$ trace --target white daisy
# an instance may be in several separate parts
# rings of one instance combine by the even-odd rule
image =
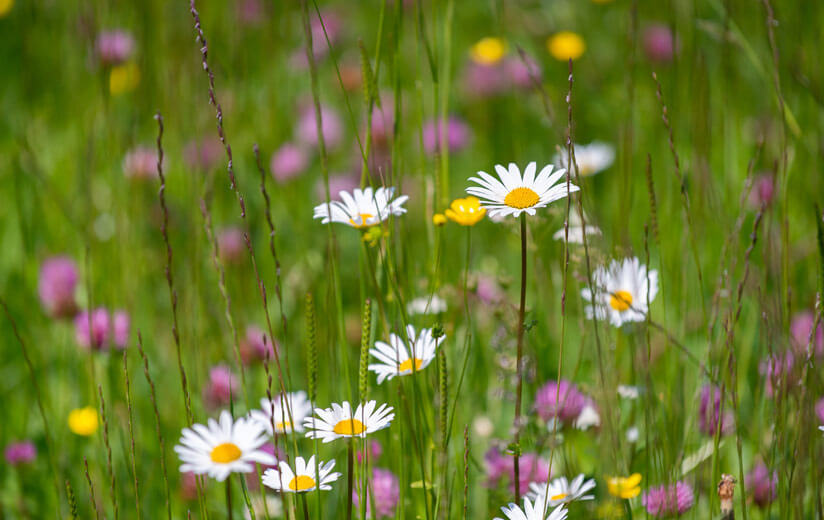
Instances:
[[[643,321],[648,310],[647,305],[647,300],[652,301],[658,293],[658,274],[656,270],[648,271],[646,266],[640,264],[638,258],[628,258],[621,261],[614,260],[606,267],[602,266],[597,268],[593,273],[593,282],[596,293],[594,298],[589,288],[582,289],[581,294],[584,299],[592,304],[586,306],[585,310],[589,319],[595,315],[600,319],[608,319],[614,326],[619,327],[626,322]],[[647,298],[647,279],[649,279],[649,298]]]
[[[391,215],[401,215],[407,211],[401,206],[408,200],[408,196],[401,196],[392,200],[394,188],[381,187],[374,191],[370,186],[362,190],[354,189],[352,193],[344,191],[338,192],[342,201],[331,201],[331,203],[322,203],[314,208],[314,219],[321,218],[324,224],[332,222],[344,223],[356,228],[365,228],[376,225],[385,220]]]
[[[255,422],[247,418],[239,418],[233,421],[230,413],[224,410],[217,421],[210,418],[207,426],[198,423],[189,428],[184,428],[179,443],[173,448],[183,463],[180,467],[180,472],[192,472],[199,475],[205,474],[219,481],[224,481],[232,472],[247,473],[254,470],[253,462],[268,465],[273,465],[276,461],[272,455],[258,449],[267,441],[264,429]]]
[[[588,237],[595,236],[600,236],[602,233],[598,227],[590,224],[582,225],[581,219],[576,211],[572,211],[569,216],[568,233],[567,242],[573,244],[583,244],[584,240],[584,231]],[[563,241],[567,233],[563,227],[553,234],[553,239]],[[585,219],[588,223],[590,220],[585,213]]]
[[[566,180],[556,184],[564,175],[566,170],[561,169],[553,172],[553,165],[546,165],[536,177],[536,163],[532,162],[527,165],[522,178],[518,165],[510,162],[508,169],[501,165],[495,165],[499,180],[483,171],[478,172],[479,177],[473,177],[468,180],[480,185],[467,188],[466,192],[480,198],[483,207],[488,209],[490,217],[494,220],[500,217],[511,215],[518,218],[523,211],[530,215],[535,215],[536,209],[544,207],[554,201],[565,197],[570,193],[578,191],[578,186],[570,184],[568,192]]]
[[[407,311],[410,315],[421,314],[439,314],[447,310],[447,305],[445,301],[437,295],[432,295],[434,296],[416,298],[409,302],[407,306]]]
[[[617,392],[619,396],[625,399],[632,400],[638,399],[640,392],[638,387],[636,386],[619,384],[617,387]]]
[[[278,469],[269,469],[263,474],[262,481],[264,485],[277,491],[297,493],[312,491],[316,489],[325,490],[331,490],[331,483],[335,481],[340,477],[341,473],[331,471],[335,465],[335,461],[319,462],[316,469],[314,455],[306,462],[303,457],[297,456],[295,462],[294,472],[286,461],[281,461]]]
[[[279,433],[304,432],[303,420],[312,413],[312,406],[305,391],[300,391],[277,396],[271,402],[267,397],[260,400],[261,408],[250,411],[250,417],[264,428],[269,435],[274,435],[275,432]],[[272,425],[274,421],[274,432]]]
[[[596,484],[595,479],[590,479],[586,480],[584,474],[580,474],[570,482],[564,477],[557,478],[548,483],[540,483],[534,482],[530,483],[527,496],[534,500],[536,504],[542,504],[546,502],[547,507],[553,507],[562,504],[567,504],[576,500],[594,500],[594,495],[585,493],[595,488]]]
[[[626,432],[626,438],[628,442],[633,443],[637,442],[640,436],[639,429],[635,426],[631,426],[633,427],[628,428]]]
[[[431,329],[422,329],[418,335],[413,326],[408,324],[406,332],[407,338],[405,340],[395,334],[390,334],[390,344],[378,340],[369,352],[380,362],[368,365],[369,369],[377,374],[377,381],[380,385],[385,379],[391,379],[396,376],[407,375],[421,370],[427,367],[435,357],[436,350],[444,340],[445,336],[434,339]]]
[[[596,427],[600,426],[600,416],[596,407],[588,402],[584,407],[574,422],[573,426],[578,429],[586,431],[591,427]]]
[[[373,400],[364,404],[360,404],[353,413],[349,402],[345,401],[341,404],[333,403],[331,408],[327,409],[315,408],[316,417],[312,416],[304,418],[304,426],[311,430],[306,433],[307,438],[321,438],[325,444],[342,437],[362,437],[388,427],[394,418],[393,408],[385,404],[376,409],[377,403]]]
[[[547,516],[545,516],[547,507],[542,503],[532,503],[529,498],[525,497],[523,499],[524,504],[523,509],[514,503],[510,503],[508,507],[501,507],[502,510],[508,520],[566,520],[568,512],[564,504],[557,507]],[[499,517],[494,520],[502,520]]]
[[[596,141],[586,145],[575,144],[574,151],[575,161],[578,167],[578,171],[581,176],[590,176],[598,173],[608,168],[613,164],[615,157],[615,151],[612,145],[605,143]],[[562,168],[567,168],[567,153],[565,149],[561,154],[556,154],[553,158],[553,164],[559,164]]]

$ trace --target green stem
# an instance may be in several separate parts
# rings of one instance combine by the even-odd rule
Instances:
[[[523,379],[522,361],[524,329],[526,290],[527,264],[527,244],[526,213],[521,213],[520,220],[521,248],[521,282],[519,312],[517,335],[517,343],[516,366],[518,382],[517,387],[515,410],[515,441],[516,449],[514,463],[514,480],[515,487],[516,503],[520,502],[520,475],[519,458],[520,450],[519,445]]]

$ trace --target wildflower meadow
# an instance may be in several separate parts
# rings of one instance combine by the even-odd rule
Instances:
[[[293,0],[165,0],[72,2],[0,0],[0,313],[2,420],[0,424],[0,519],[276,519],[530,520],[666,518],[743,520],[824,518],[824,327],[821,302],[824,291],[824,2],[778,0]]]

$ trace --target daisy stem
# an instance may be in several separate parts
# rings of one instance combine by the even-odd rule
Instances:
[[[353,475],[354,457],[353,455],[354,437],[351,437],[348,444],[348,450],[347,457],[348,461],[347,474],[347,501],[346,516],[347,520],[352,520],[353,490]]]
[[[519,446],[521,409],[523,380],[522,360],[524,328],[526,291],[527,261],[527,245],[526,214],[522,213],[520,217],[521,251],[521,282],[517,340],[516,368],[518,381],[517,386],[515,409],[515,443],[514,476],[516,503],[520,502],[520,473],[519,462],[520,450]]]
[[[306,493],[300,493],[301,501],[304,514],[304,520],[309,520],[308,503],[307,505]]]
[[[231,493],[231,478],[226,478],[226,496],[227,518],[230,520],[232,520],[233,516],[232,506]]]

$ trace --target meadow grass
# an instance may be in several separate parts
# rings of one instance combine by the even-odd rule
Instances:
[[[824,518],[821,424],[824,420],[822,305],[824,274],[821,28],[824,6],[779,0],[417,1],[176,1],[53,3],[0,1],[0,235],[3,420],[0,435],[7,462],[0,467],[0,518],[361,518],[436,519],[505,517],[500,509],[556,476],[594,478],[593,499],[568,503],[569,518],[655,517],[655,499],[691,518],[730,518],[716,488],[726,474],[736,479],[732,513],[739,518]],[[314,454],[313,473],[334,459],[332,489],[298,494],[269,489],[261,483],[266,466],[222,480],[178,472],[181,431],[228,411],[238,420],[257,408],[269,413],[268,430],[299,423],[295,405],[274,408],[282,393],[301,391],[314,409],[373,400],[393,407],[391,425],[367,436],[324,442],[300,432],[268,436],[266,448],[291,467]],[[495,165],[559,164],[572,165],[558,183],[565,195],[532,214],[459,223],[454,215],[479,170],[496,176]],[[406,209],[378,222],[321,223],[312,210],[352,189],[393,187]],[[406,375],[376,380],[377,349],[411,325],[437,346],[429,360]],[[626,303],[621,287],[606,289],[607,267],[632,257],[645,268]],[[641,474],[640,495],[622,499],[609,478]],[[613,155],[599,173],[590,171],[592,142],[602,142]],[[674,505],[665,489],[678,483],[692,492]],[[588,312],[590,292],[604,297],[603,310]]]

